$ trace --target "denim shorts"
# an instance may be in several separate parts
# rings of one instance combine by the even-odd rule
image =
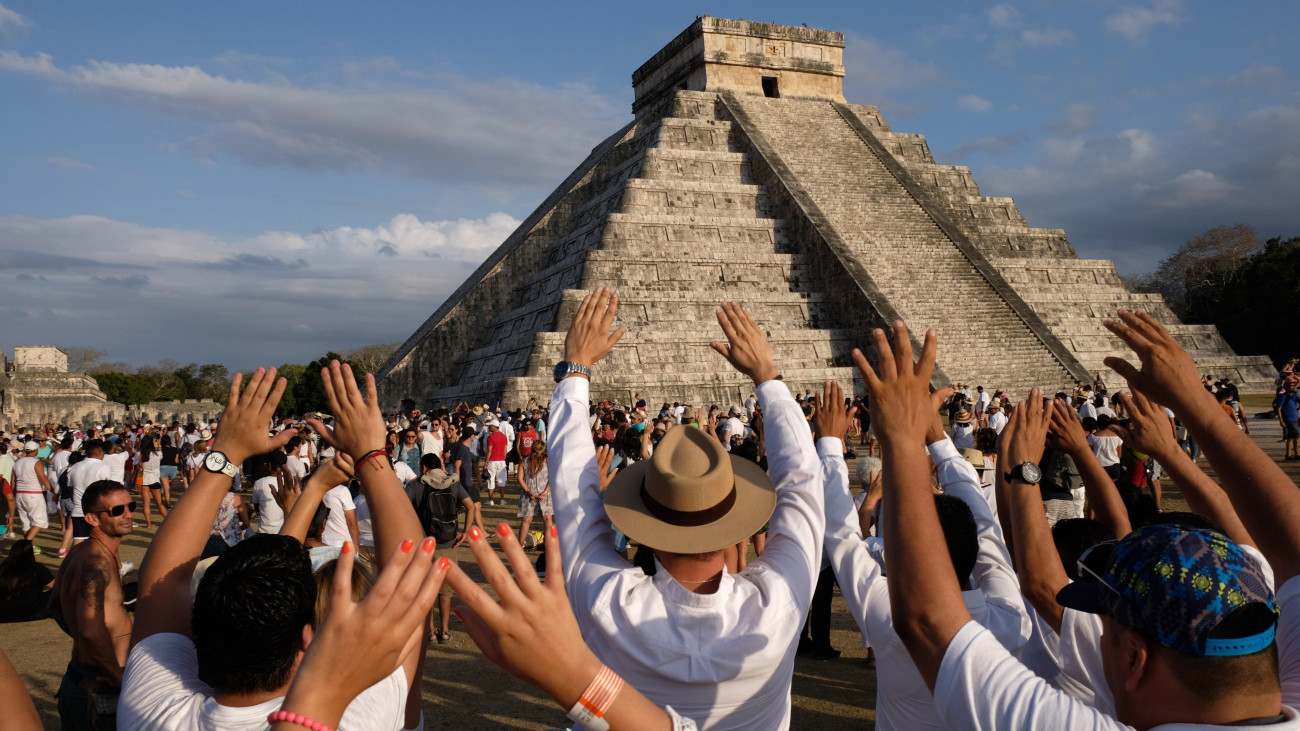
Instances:
[[[176,478],[178,474],[178,467],[171,465],[160,466],[160,477],[171,480]]]

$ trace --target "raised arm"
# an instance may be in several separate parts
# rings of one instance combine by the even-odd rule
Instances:
[[[922,449],[932,413],[939,405],[928,392],[936,358],[937,337],[933,329],[927,332],[919,360],[914,363],[909,331],[900,320],[893,324],[895,348],[891,348],[882,328],[872,331],[879,370],[873,369],[859,349],[852,356],[868,387],[874,429],[882,445],[884,542],[889,564],[887,577],[894,626],[927,686],[933,691],[943,656],[956,633],[972,619],[965,606],[936,510],[929,478],[929,461]]]
[[[292,508],[285,519],[279,534],[295,537],[299,542],[305,543],[310,524],[326,493],[335,486],[346,483],[352,479],[353,467],[351,456],[338,450],[334,459],[326,461],[311,474],[303,485],[301,493],[294,502]]]
[[[1063,567],[1049,527],[1039,485],[1018,480],[1006,481],[1006,471],[1026,462],[1039,463],[1044,452],[1048,429],[1056,406],[1044,405],[1041,389],[1033,389],[1026,400],[1016,406],[999,440],[998,480],[1009,500],[1010,520],[1016,545],[1015,564],[1023,593],[1037,612],[1056,632],[1060,632],[1063,609],[1056,601],[1055,596],[1070,580]]]
[[[1206,516],[1221,528],[1227,536],[1237,543],[1259,548],[1243,524],[1226,492],[1192,461],[1177,443],[1176,438],[1168,427],[1168,420],[1163,408],[1137,391],[1130,395],[1122,392],[1116,397],[1125,407],[1130,419],[1129,428],[1115,425],[1126,445],[1155,459],[1179,488],[1190,509]]]
[[[1110,528],[1117,537],[1121,538],[1132,531],[1127,512],[1115,484],[1100,463],[1087,441],[1085,433],[1075,412],[1060,401],[1053,403],[1050,414],[1049,443],[1052,447],[1069,455],[1079,471],[1088,501],[1096,515],[1097,520]]]
[[[176,502],[166,521],[162,524],[145,556],[140,573],[140,591],[132,637],[132,647],[148,636],[163,632],[172,632],[189,636],[191,610],[190,583],[194,568],[203,550],[224,496],[230,490],[230,476],[202,468],[182,499]],[[276,379],[276,369],[258,368],[244,387],[242,374],[235,374],[220,428],[211,451],[223,453],[230,464],[239,465],[250,456],[279,448],[295,434],[297,430],[289,429],[273,437],[267,436],[265,425],[272,416],[286,387],[285,379]]]
[[[1195,362],[1166,329],[1150,315],[1119,310],[1119,321],[1108,321],[1105,325],[1136,353],[1141,363],[1140,370],[1122,358],[1108,357],[1104,363],[1125,378],[1132,389],[1171,409],[1195,439],[1217,474],[1223,476],[1223,486],[1244,526],[1258,542],[1259,548],[1274,569],[1278,587],[1300,572],[1300,492],[1275,462],[1230,420],[1224,419],[1215,398],[1201,387]]]

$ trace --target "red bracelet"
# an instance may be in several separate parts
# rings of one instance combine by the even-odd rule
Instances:
[[[304,716],[294,713],[281,710],[270,713],[268,717],[268,724],[273,725],[278,722],[283,721],[295,724],[316,731],[335,731],[332,728]]]
[[[387,457],[387,453],[386,449],[377,449],[366,453],[361,459],[356,462],[356,469],[359,470],[369,460],[379,455]]]

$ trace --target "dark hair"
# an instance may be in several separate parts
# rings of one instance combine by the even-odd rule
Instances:
[[[142,463],[149,460],[153,452],[157,451],[155,439],[154,435],[148,434],[142,439],[141,446],[141,461]]]
[[[1113,419],[1107,414],[1100,414],[1097,418],[1097,429],[1104,429],[1113,423]]]
[[[161,438],[161,447],[170,447],[174,446],[170,435],[164,434]]]
[[[975,565],[978,553],[978,530],[972,511],[966,503],[956,497],[945,495],[935,495],[935,507],[944,533],[949,555],[960,584],[964,590],[969,586],[970,577]]]
[[[101,508],[105,497],[114,492],[127,490],[126,486],[119,482],[109,479],[97,481],[88,486],[82,496],[82,505],[83,513],[89,514]]]
[[[290,453],[294,452],[301,444],[303,440],[298,436],[293,436],[288,441],[285,446],[286,451]]]
[[[1056,549],[1067,575],[1077,581],[1086,579],[1078,575],[1077,561],[1085,551],[1093,546],[1116,538],[1113,531],[1103,523],[1090,518],[1070,518],[1060,520],[1052,526],[1052,536]]]
[[[83,442],[83,447],[84,453],[88,456],[95,452],[105,452],[105,444],[102,440],[96,439],[92,439]]]
[[[1209,530],[1219,533],[1223,533],[1223,529],[1207,516],[1199,513],[1184,511],[1169,511],[1167,512],[1159,512],[1152,516],[1142,525],[1133,524],[1134,529],[1154,525],[1174,525],[1186,529],[1200,529]]]
[[[1086,431],[1096,431],[1098,428],[1097,420],[1093,417],[1084,417],[1081,421],[1081,427]]]
[[[443,462],[440,456],[437,454],[430,452],[422,456],[420,460],[421,467],[428,470],[444,468]]]
[[[60,442],[61,448],[70,451],[75,441],[71,435],[66,435]]]
[[[989,427],[984,427],[975,431],[974,438],[975,448],[985,454],[997,453],[997,447],[998,435],[997,431]]]
[[[8,556],[0,566],[0,596],[17,597],[34,582],[38,581],[34,571],[37,565],[32,541],[25,539],[19,539],[12,544]]]
[[[1279,667],[1277,642],[1272,642],[1262,650],[1247,655],[1195,657],[1163,646],[1153,641],[1156,651],[1164,656],[1170,672],[1181,685],[1196,696],[1210,702],[1220,701],[1248,690],[1252,692],[1279,690]],[[1276,616],[1265,604],[1253,603],[1239,608],[1225,616],[1208,636],[1214,639],[1237,639],[1252,636],[1266,630],[1278,620]]]
[[[192,633],[197,655],[199,678],[218,692],[244,694],[281,690],[291,679],[297,652],[303,649],[303,628],[313,622],[316,592],[308,551],[295,539],[286,535],[258,534],[229,548],[210,566],[199,583],[192,610]]]
[[[1159,514],[1159,510],[1152,496],[1144,493],[1137,487],[1130,482],[1118,482],[1116,487],[1124,504],[1131,526],[1138,527],[1146,525]]]

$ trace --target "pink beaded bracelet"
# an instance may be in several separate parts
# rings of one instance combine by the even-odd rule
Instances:
[[[312,731],[333,731],[335,730],[323,724],[301,715],[283,710],[279,710],[271,713],[268,717],[268,723],[272,725],[280,721],[284,721],[308,728]]]

